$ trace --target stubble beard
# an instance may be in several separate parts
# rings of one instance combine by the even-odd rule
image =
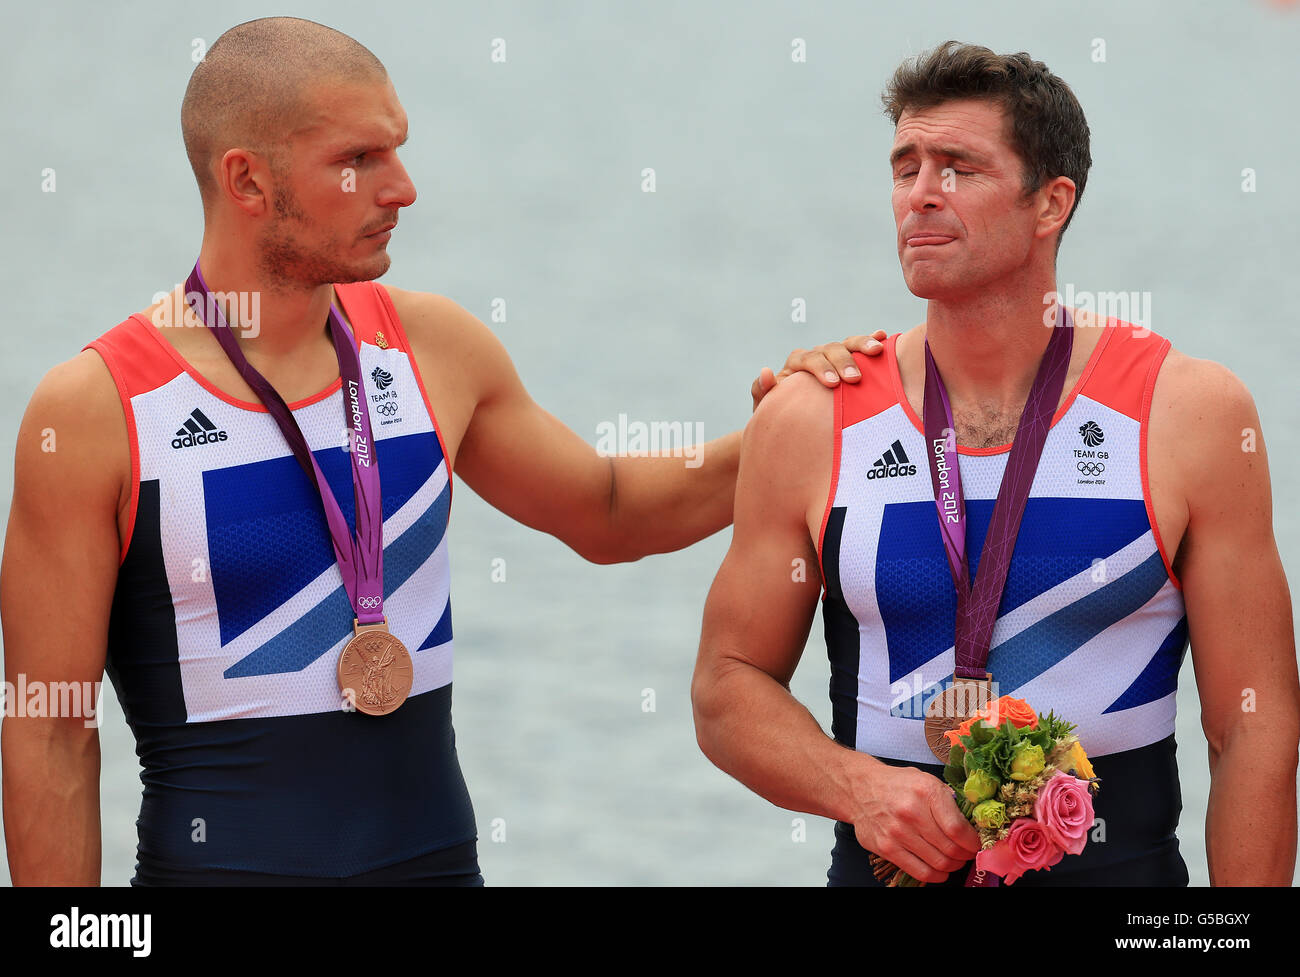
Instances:
[[[386,252],[380,249],[367,261],[345,262],[338,257],[346,248],[333,234],[320,244],[307,244],[317,235],[319,225],[306,215],[291,191],[277,186],[273,193],[274,218],[258,239],[258,266],[262,279],[269,289],[287,291],[311,290],[322,285],[374,280],[386,272],[391,261]]]

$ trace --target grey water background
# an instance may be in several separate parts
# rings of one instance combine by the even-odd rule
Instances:
[[[1262,419],[1276,501],[1292,498],[1297,484],[1294,269],[1300,242],[1295,111],[1300,10],[1256,0],[1060,3],[680,3],[632,3],[221,3],[30,4],[8,12],[0,130],[0,280],[7,302],[0,429],[0,502],[8,512],[14,441],[24,406],[42,374],[186,275],[201,240],[201,209],[181,143],[178,115],[196,37],[209,44],[232,25],[271,13],[308,17],[351,34],[384,60],[411,122],[403,158],[420,194],[389,244],[391,284],[446,294],[489,323],[492,299],[505,298],[508,321],[493,324],[534,398],[594,445],[599,424],[618,419],[701,422],[707,439],[741,427],[750,413],[749,385],[762,365],[780,366],[789,350],[881,327],[895,333],[923,319],[923,304],[904,288],[894,247],[886,155],[893,135],[877,96],[897,62],[949,38],[1031,53],[1071,83],[1090,119],[1095,167],[1060,254],[1059,281],[1083,289],[1151,292],[1151,327],[1188,354],[1222,361],[1251,388]],[[695,745],[688,690],[705,595],[729,540],[729,530],[683,551],[617,567],[589,566],[556,540],[511,522],[457,481],[450,533],[456,651],[454,715],[461,759],[476,807],[483,873],[490,884],[824,884],[831,823],[807,816],[805,841],[794,819],[713,768]],[[140,785],[132,741],[111,691],[106,697],[102,737],[103,883],[121,885],[132,875]],[[1209,778],[1191,661],[1180,672],[1178,731],[1184,809],[1179,833],[1193,884],[1208,884],[1203,829]],[[828,670],[817,620],[792,691],[829,727]],[[1300,565],[1300,528],[1293,505],[1277,504],[1274,527],[1293,581]],[[793,298],[807,300],[807,323],[791,322]],[[40,192],[43,168],[57,171],[57,192]],[[807,63],[791,61],[793,39],[806,40]],[[640,190],[645,167],[656,170],[656,193]],[[1257,192],[1242,192],[1243,169],[1257,172]],[[496,38],[505,41],[505,63],[490,59]],[[504,560],[505,582],[492,581],[493,560]]]

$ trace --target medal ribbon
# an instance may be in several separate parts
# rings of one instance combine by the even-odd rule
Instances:
[[[353,335],[331,302],[328,328],[336,351],[345,397],[345,425],[349,433],[357,532],[354,536],[328,483],[284,399],[246,359],[228,325],[219,304],[212,299],[197,262],[185,285],[186,299],[200,320],[208,327],[243,378],[255,392],[279,426],[297,461],[318,489],[343,583],[359,624],[375,624],[383,621],[383,573],[382,510],[379,474],[367,404],[362,385],[360,359]],[[214,310],[216,322],[206,321],[203,306],[205,302]]]
[[[947,393],[926,340],[926,378],[923,408],[928,457],[943,543],[958,596],[955,629],[955,677],[985,678],[992,633],[1018,531],[1044,443],[1060,396],[1071,357],[1073,324],[1069,311],[1058,305],[1057,326],[1047,346],[1021,416],[983,546],[976,580],[972,588],[965,549],[966,523],[953,418]]]

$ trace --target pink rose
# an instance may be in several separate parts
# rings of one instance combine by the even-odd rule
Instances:
[[[1057,773],[1040,789],[1035,805],[1034,815],[1053,844],[1070,854],[1077,855],[1085,848],[1088,832],[1094,822],[1094,811],[1087,782],[1063,773]]]
[[[1013,822],[1008,838],[978,853],[976,857],[977,870],[989,872],[1002,877],[1004,884],[1012,884],[1025,872],[1042,869],[1048,870],[1062,859],[1064,853],[1061,848],[1053,843],[1038,822],[1030,818],[1019,818]]]

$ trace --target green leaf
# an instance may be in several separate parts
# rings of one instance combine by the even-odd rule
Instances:
[[[1044,730],[1040,728],[1028,732],[1024,739],[1035,745],[1039,746],[1043,751],[1045,756],[1050,751],[1054,745],[1053,738]]]
[[[944,767],[943,774],[945,781],[951,786],[960,791],[964,785],[967,774],[964,765],[964,761],[967,754],[965,747],[959,743],[953,745],[950,749],[948,759]]]

